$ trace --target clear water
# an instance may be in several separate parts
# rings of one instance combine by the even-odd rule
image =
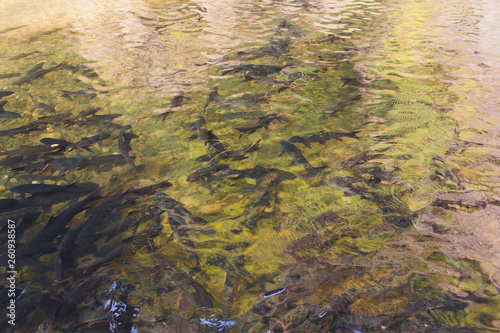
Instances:
[[[8,152],[2,159],[0,186],[3,198],[22,198],[8,189],[28,182],[26,175],[62,176],[64,170],[11,170],[51,158],[120,155],[117,140],[121,127],[132,125],[131,153],[138,171],[126,162],[77,167],[55,183],[92,182],[99,184],[102,198],[168,180],[173,186],[161,189],[195,216],[207,221],[205,232],[186,230],[180,236],[167,212],[156,221],[164,225],[161,235],[127,244],[135,230],[128,228],[106,243],[104,238],[71,247],[65,277],[61,282],[52,269],[57,260],[55,251],[37,257],[41,265],[19,266],[17,287],[25,291],[17,301],[25,310],[18,309],[15,331],[94,332],[269,332],[368,332],[375,331],[420,332],[495,331],[500,329],[500,291],[499,129],[499,10],[495,1],[398,1],[110,1],[62,2],[2,1],[0,74],[20,73],[0,80],[0,91],[14,91],[4,98],[6,111],[19,113],[23,118],[3,120],[0,131],[18,128],[43,117],[70,112],[64,119],[47,121],[36,129],[0,137],[2,152],[40,144],[42,138],[64,139],[73,142],[112,130],[111,136],[85,150],[77,149],[55,155],[23,154],[21,159]],[[203,143],[192,130],[199,115],[228,151],[238,151],[259,142],[260,149],[247,153],[244,158],[215,161],[221,167],[192,182],[188,176],[208,163],[196,159],[207,154]],[[98,233],[139,208],[156,202],[154,192],[128,203],[120,202],[110,214],[92,215],[90,209],[75,216],[67,227],[74,230],[92,220]],[[70,206],[72,201],[45,206],[35,223],[26,230],[20,243],[28,243],[49,219]],[[99,115],[121,115],[108,122],[68,121],[91,107],[100,107]],[[12,84],[42,61],[44,70],[64,61],[68,64],[23,84]],[[259,167],[282,169],[258,180],[238,176],[227,171]],[[312,167],[293,164],[289,154],[280,155],[283,140],[292,141]],[[89,272],[88,267],[106,257],[105,249],[122,247],[126,250]],[[317,138],[321,131],[353,134],[321,141]],[[182,90],[185,97],[181,106],[171,108],[172,100]],[[139,222],[138,231],[155,224],[154,218]],[[214,87],[219,87],[216,100],[206,100]],[[265,74],[262,65],[284,67]],[[63,91],[84,91],[84,95],[64,96]],[[309,148],[293,137],[310,138]],[[50,105],[55,111],[45,110],[34,102]],[[52,243],[59,244],[65,231]],[[88,279],[101,276],[96,284]]]

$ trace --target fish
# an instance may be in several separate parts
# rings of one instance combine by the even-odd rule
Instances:
[[[297,136],[293,136],[287,141],[294,143],[303,143],[306,147],[311,148],[311,143],[316,142],[321,143],[319,144],[325,145],[326,141],[334,139],[339,141],[343,137],[347,137],[356,139],[360,139],[357,135],[359,131],[344,133],[346,132],[331,132],[321,131],[318,133],[314,133],[307,137]]]
[[[45,155],[57,154],[65,149],[57,146],[54,147],[46,145],[37,145],[35,146],[22,146],[21,148],[13,150],[0,152],[0,155],[13,156],[21,156],[25,159],[32,155],[36,156],[36,158],[40,158]]]
[[[36,108],[43,112],[51,113],[55,113],[56,112],[55,108],[47,104],[39,102],[36,101],[34,97],[30,94],[29,95],[31,99],[35,105]]]
[[[292,160],[292,166],[294,162],[295,163],[299,164],[305,168],[307,172],[306,174],[302,175],[302,177],[307,178],[312,178],[323,169],[328,166],[313,167],[306,159],[302,154],[300,150],[296,146],[289,142],[285,140],[280,140],[280,144],[283,149],[279,156],[282,156],[285,152]]]
[[[27,57],[28,56],[33,54],[38,53],[41,51],[37,50],[35,51],[34,51],[26,53],[22,53],[15,56],[13,56],[7,59],[10,60],[15,60]]]
[[[8,96],[9,96],[15,93],[16,92],[10,91],[0,91],[0,99],[5,97]]]
[[[32,205],[27,205],[26,207],[22,207],[20,200],[16,207],[17,209],[12,211],[0,214],[0,223],[6,224],[9,219],[16,222],[16,230],[15,237],[16,243],[20,243],[23,237],[25,231],[34,224],[42,212],[36,207]],[[6,244],[8,239],[7,228],[4,227],[0,235],[0,244]]]
[[[328,117],[336,116],[337,113],[343,111],[348,105],[352,104],[355,100],[360,100],[362,96],[361,95],[357,95],[344,101],[338,103],[334,106],[328,109],[327,110],[320,118],[321,119]]]
[[[249,274],[244,268],[244,254],[234,254],[231,258],[228,265],[225,269],[226,272],[222,295],[222,312],[225,318],[231,318],[231,312],[235,296],[236,296],[239,288],[242,273]]]
[[[56,191],[62,190],[77,191],[82,191],[83,189],[78,186],[76,182],[64,185],[39,184],[30,184],[18,185],[10,188],[9,191],[16,193],[24,194],[28,193],[33,194],[43,194],[50,193]]]
[[[160,216],[164,211],[163,209],[154,204],[150,205],[147,205],[138,210],[129,213],[128,216],[120,220],[104,230],[97,233],[91,234],[86,237],[93,243],[101,238],[106,237],[105,242],[109,241],[115,237],[120,233],[127,230],[131,229],[135,231],[139,225],[139,224],[147,221],[152,218],[156,218]]]
[[[269,206],[273,197],[276,194],[275,191],[280,182],[279,180],[272,180],[260,194],[248,212],[246,216],[246,224],[250,227],[255,227],[258,221],[263,217],[265,213],[265,209]]]
[[[31,81],[35,79],[43,76],[53,71],[58,69],[61,66],[67,63],[67,61],[64,61],[56,65],[45,70],[39,70],[35,72],[31,73],[28,74],[12,82],[11,81],[11,85],[20,85]]]
[[[216,156],[221,153],[223,153],[227,150],[225,148],[219,140],[217,136],[211,131],[207,129],[205,118],[200,115],[196,117],[195,125],[195,129],[197,137],[203,142],[207,155],[210,159]]]
[[[43,68],[43,65],[46,63],[44,62],[40,62],[27,72],[27,74],[30,74],[35,72]]]
[[[79,115],[74,118],[65,120],[64,122],[64,127],[68,127],[73,125],[86,126],[86,125],[99,126],[106,123],[106,130],[114,129],[118,128],[122,129],[122,126],[117,124],[112,123],[111,120],[115,119],[122,116],[121,114],[109,114],[101,115],[91,114],[90,116],[86,116],[80,117]]]
[[[0,216],[0,229],[3,229],[7,224],[7,220],[12,220],[16,222],[16,224],[22,224],[24,218],[34,215],[39,215],[41,213],[37,207],[31,206],[20,208],[18,207],[19,201],[14,199],[16,202],[10,202],[9,208],[14,208],[9,211],[1,213]],[[18,227],[20,226],[15,226]]]
[[[173,185],[168,181],[164,181],[159,183],[144,187],[136,189],[132,188],[122,193],[115,194],[96,206],[90,211],[89,216],[102,216],[111,212],[115,211],[117,208],[130,203],[134,203],[138,197],[152,194],[161,188],[167,188]]]
[[[2,110],[0,110],[0,119],[19,119],[23,117],[20,114],[13,112]]]
[[[0,79],[10,78],[20,76],[21,74],[22,73],[13,72],[15,73],[10,73],[0,74]]]
[[[164,109],[160,111],[155,111],[157,112],[153,113],[159,115],[164,114],[162,121],[164,121],[167,117],[173,113],[175,108],[181,107],[184,100],[184,99],[188,99],[190,98],[184,96],[184,91],[179,91],[176,96],[172,98],[170,107],[168,109]]]
[[[222,76],[231,73],[240,73],[245,75],[258,76],[267,76],[271,74],[279,72],[285,68],[286,66],[279,67],[281,66],[259,65],[248,64],[236,66],[232,68],[226,69],[222,69]]]
[[[139,232],[134,234],[127,238],[123,239],[121,243],[110,251],[105,257],[98,258],[97,260],[88,267],[84,268],[83,273],[85,275],[91,274],[101,266],[116,259],[120,257],[127,251],[134,252],[139,249],[150,244],[150,239],[155,237],[159,235],[163,228],[163,224],[155,224],[144,229]]]
[[[222,178],[234,174],[232,171],[226,171],[223,169],[227,170],[227,166],[223,165],[219,165],[220,158],[216,157],[201,167],[195,170],[188,175],[186,179],[187,182],[192,182],[204,180],[205,181],[215,178]],[[223,172],[217,176],[216,176],[219,172]]]
[[[23,256],[30,256],[44,254],[49,254],[57,251],[57,245],[50,242],[29,242],[27,243],[20,243],[16,244],[16,255]],[[8,254],[8,246],[3,244],[0,248],[0,253],[4,254]]]
[[[385,148],[380,150],[375,150],[371,149],[361,152],[343,161],[340,165],[340,167],[344,169],[347,168],[351,168],[359,164],[369,161],[369,160],[384,157],[384,155],[379,153],[383,152],[389,148]]]
[[[23,170],[32,171],[41,171],[45,169],[48,164],[51,170],[58,170],[70,172],[77,167],[81,167],[88,163],[90,159],[79,157],[63,157],[65,158],[53,159],[48,159],[44,161],[30,164],[20,167],[12,168],[11,171],[25,171]]]
[[[248,178],[256,180],[256,184],[259,185],[264,181],[269,180],[281,180],[279,181],[287,180],[291,180],[296,179],[296,175],[290,172],[278,169],[272,168],[266,168],[259,165],[251,169],[230,169],[233,173],[238,175],[237,177],[233,177],[229,179],[237,179]]]
[[[46,125],[49,123],[36,121],[29,124],[15,128],[6,130],[1,130],[0,133],[0,137],[3,136],[14,136],[18,134],[28,133],[36,131],[44,130],[48,127]]]
[[[128,153],[131,149],[130,146],[130,142],[132,137],[130,134],[126,135],[125,131],[132,128],[131,124],[130,125],[123,126],[118,135],[118,148],[120,153],[134,169],[134,170],[138,170],[134,162],[135,157],[131,157]]]
[[[73,259],[72,255],[75,247],[75,242],[78,236],[79,231],[76,229],[72,229],[65,234],[60,244],[56,254],[55,263],[55,270],[56,280],[60,283],[66,279],[66,269],[71,267],[71,263]],[[64,288],[63,290],[67,295],[68,293]]]
[[[59,320],[68,316],[76,310],[78,304],[84,301],[92,293],[105,277],[101,274],[97,274],[90,277],[70,292],[66,298],[62,302],[58,304],[44,324],[44,331],[48,331],[48,325],[57,320]]]
[[[97,97],[97,93],[94,92],[97,90],[93,89],[84,89],[86,90],[73,91],[61,90],[62,94],[61,97],[65,97],[70,99],[71,100],[72,100],[72,96],[83,97],[90,97],[91,100],[96,97]]]
[[[17,199],[11,198],[3,198],[5,199],[0,199],[0,213],[6,211],[10,209],[8,208],[14,207],[17,205],[18,201]]]
[[[77,199],[81,196],[88,194],[94,191],[99,188],[98,184],[91,182],[81,182],[76,185],[82,189],[82,191],[68,190],[63,189],[63,190],[48,193],[44,194],[35,194],[19,201],[17,206],[20,208],[35,206],[44,208],[49,207],[58,203],[64,202]]]
[[[205,225],[209,223],[201,218],[193,216],[193,214],[183,207],[182,203],[179,202],[162,192],[155,192],[155,199],[158,205],[174,220],[178,223],[185,226],[190,229],[196,231],[200,230],[200,225]]]
[[[211,102],[215,102],[217,103],[222,100],[221,99],[220,96],[218,92],[218,86],[215,86],[210,90],[207,98],[204,105],[203,109],[202,109],[204,113],[206,110],[206,109]]]
[[[235,127],[235,129],[241,133],[240,138],[245,134],[251,134],[257,131],[258,129],[263,128],[268,129],[269,125],[272,121],[276,120],[280,122],[287,120],[286,117],[285,117],[281,115],[277,112],[272,112],[265,115],[259,117],[257,124],[247,127]]]
[[[84,199],[70,206],[66,209],[57,215],[50,218],[42,229],[37,232],[32,238],[31,242],[51,242],[58,236],[65,233],[65,228],[71,221],[75,216],[85,209],[86,205],[90,202],[95,200],[102,199],[99,195],[99,189],[97,189]]]
[[[89,168],[93,168],[96,171],[109,170],[114,166],[118,166],[126,164],[127,160],[120,154],[110,154],[112,155],[95,156],[90,158],[89,162],[85,166]]]
[[[61,148],[63,150],[67,148],[72,146],[75,143],[69,142],[63,139],[43,138],[39,140],[40,143],[53,147]]]
[[[191,303],[201,309],[213,309],[213,298],[204,288],[189,275],[182,271],[177,269],[162,255],[153,250],[153,257],[158,265],[162,270],[170,279],[173,284],[182,292]]]
[[[106,133],[101,133],[90,137],[86,137],[75,143],[70,146],[70,150],[68,151],[71,151],[75,149],[84,149],[92,153],[94,152],[89,148],[93,144],[97,143],[100,145],[104,139],[108,138],[111,134],[111,132],[104,132]]]

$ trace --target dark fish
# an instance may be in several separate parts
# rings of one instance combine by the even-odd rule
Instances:
[[[384,156],[383,154],[379,154],[379,152],[383,152],[387,149],[380,150],[376,150],[370,149],[365,151],[364,151],[357,154],[349,158],[341,163],[340,166],[342,168],[350,168],[362,163],[369,161],[371,159],[376,159]]]
[[[262,65],[258,65],[249,64],[245,65],[241,65],[228,69],[222,69],[222,75],[225,75],[229,73],[241,73],[245,75],[258,76],[267,76],[271,74],[279,72],[287,66],[282,67],[276,66]]]
[[[43,194],[50,193],[56,191],[62,190],[75,191],[82,191],[82,187],[81,189],[76,182],[70,184],[62,185],[40,184],[30,184],[18,185],[11,188],[8,190],[14,193],[19,193],[24,194],[28,193],[33,194]]]
[[[115,166],[118,166],[123,165],[127,163],[127,160],[120,154],[110,154],[112,155],[96,156],[92,157],[88,163],[85,165],[90,168],[94,168],[94,170],[99,171],[103,170],[110,169]]]
[[[86,116],[82,117],[78,116],[74,118],[65,120],[64,123],[66,128],[72,125],[76,125],[83,126],[90,125],[97,126],[102,125],[106,125],[106,130],[112,129],[116,129],[118,125],[110,122],[114,119],[123,116],[120,114],[109,114],[101,115],[91,114],[90,116]],[[119,128],[123,128],[120,125]]]
[[[46,291],[40,291],[33,294],[29,295],[25,292],[20,298],[16,300],[16,307],[15,318],[21,322],[25,322],[26,316],[33,316],[36,314],[35,312],[38,306],[46,305],[52,292]],[[0,319],[0,327],[8,328],[8,324],[9,317],[5,315]]]
[[[27,243],[20,243],[16,244],[16,255],[23,256],[29,256],[52,253],[57,251],[57,247],[55,244],[48,242],[29,242]],[[0,248],[0,253],[4,254],[8,254],[8,246],[3,244]]]
[[[10,207],[15,207],[15,205],[17,205],[18,200],[16,199],[10,198],[6,198],[4,199],[0,199],[0,212],[3,212],[9,210]]]
[[[278,181],[287,180],[292,180],[296,178],[296,175],[290,172],[278,169],[272,168],[266,168],[258,165],[254,168],[250,169],[239,169],[241,170],[233,169],[230,170],[239,176],[230,179],[237,179],[248,178],[256,180],[257,186],[264,181],[269,180],[280,180]]]
[[[213,158],[219,154],[225,152],[225,148],[219,140],[217,136],[211,131],[207,129],[205,118],[202,116],[197,116],[195,123],[195,127],[196,133],[199,139],[203,142],[207,155],[210,159]]]
[[[263,128],[268,129],[269,125],[272,121],[276,120],[280,122],[287,120],[286,117],[285,117],[281,115],[277,112],[272,112],[265,115],[259,117],[257,124],[247,127],[235,127],[236,131],[237,130],[241,133],[240,135],[240,139],[245,133],[251,134],[258,130],[258,129]]]
[[[131,229],[135,231],[139,225],[139,224],[147,221],[152,218],[155,218],[159,216],[163,213],[163,209],[160,208],[156,205],[147,205],[138,210],[132,212],[128,214],[128,216],[120,220],[104,230],[100,232],[89,235],[87,237],[90,241],[94,242],[98,240],[103,237],[106,237],[105,243],[112,239],[120,233],[127,230]]]
[[[134,203],[137,198],[141,196],[150,195],[157,191],[158,189],[173,186],[169,181],[163,181],[163,182],[140,188],[134,189],[132,188],[122,193],[116,194],[112,196],[98,205],[94,207],[90,213],[90,216],[98,216],[102,215],[107,214],[126,204]]]
[[[384,170],[383,171],[381,167],[377,166],[367,166],[357,165],[353,167],[356,171],[366,174],[371,175],[376,182],[385,181],[392,181],[396,180],[396,176],[390,172]]]
[[[166,194],[162,192],[155,192],[155,199],[158,205],[173,219],[178,223],[187,227],[192,230],[199,231],[200,229],[199,225],[206,225],[208,222],[198,217],[193,216],[193,214],[183,207],[183,205]]]
[[[51,242],[58,236],[65,233],[65,228],[77,214],[84,210],[86,205],[90,202],[101,198],[99,195],[99,188],[93,192],[86,198],[72,205],[60,213],[56,216],[52,216],[47,222],[43,228],[32,238],[31,242]]]
[[[28,206],[23,208],[18,209],[8,212],[0,214],[0,223],[6,224],[9,219],[16,222],[16,229],[15,237],[16,243],[19,243],[23,237],[25,231],[34,224],[42,212],[36,207],[32,206]],[[8,238],[7,229],[5,226],[0,234],[0,244],[5,244]],[[21,205],[21,201],[19,201],[17,206],[18,208],[23,205]]]
[[[338,103],[334,106],[330,108],[325,112],[321,118],[336,116],[337,113],[343,111],[348,105],[352,104],[355,100],[360,100],[362,96],[361,95],[357,95],[349,99]]]
[[[106,263],[110,262],[120,257],[127,251],[135,251],[141,248],[150,244],[150,239],[155,237],[159,235],[163,228],[163,224],[157,224],[148,227],[133,235],[123,240],[121,244],[112,249],[105,257],[99,258],[91,265],[84,269],[83,274],[90,274]]]
[[[45,155],[54,154],[59,152],[65,148],[46,146],[48,145],[39,145],[35,146],[24,146],[18,149],[8,151],[0,152],[0,155],[13,156],[22,156],[24,159],[31,155],[33,155],[39,158]]]
[[[326,141],[334,139],[339,141],[342,137],[346,137],[358,139],[360,138],[356,134],[360,132],[358,131],[346,133],[342,132],[331,132],[321,131],[321,132],[313,134],[307,137],[295,136],[291,137],[288,141],[294,143],[303,143],[306,147],[311,148],[310,143],[317,142],[325,146]]]
[[[137,168],[134,162],[135,157],[132,157],[127,153],[131,150],[130,143],[132,137],[130,135],[126,135],[125,131],[132,128],[132,126],[130,125],[125,125],[120,131],[118,135],[118,148],[120,153],[135,170],[137,170]]]
[[[18,119],[23,117],[20,114],[13,112],[2,110],[0,110],[0,119]]]
[[[58,249],[55,260],[55,272],[56,278],[59,283],[66,279],[66,269],[70,268],[73,258],[72,254],[75,247],[75,242],[78,236],[78,230],[72,229],[66,233],[61,242]]]
[[[33,195],[19,201],[18,207],[28,207],[32,206],[41,207],[48,207],[59,203],[77,199],[81,196],[88,194],[94,191],[99,188],[98,184],[91,182],[82,182],[77,184],[78,187],[82,188],[82,191],[68,190],[62,190],[40,195]]]
[[[158,265],[165,273],[180,291],[197,307],[203,309],[213,309],[213,303],[211,295],[197,282],[188,274],[175,268],[167,259],[157,252],[153,251],[153,257]]]
[[[89,162],[89,159],[80,157],[63,157],[65,158],[53,159],[49,159],[42,162],[35,163],[26,165],[26,166],[14,168],[10,169],[13,171],[21,171],[25,170],[30,171],[41,171],[45,169],[48,164],[51,170],[63,170],[69,172],[76,168],[84,165]]]
[[[18,134],[34,132],[35,131],[45,130],[47,127],[46,125],[49,123],[36,121],[29,124],[15,128],[11,129],[5,130],[0,131],[0,137],[3,136],[14,136]]]
[[[35,51],[26,53],[22,53],[15,56],[13,56],[7,59],[10,60],[15,60],[27,57],[27,56],[37,53],[41,52],[38,50]]]
[[[73,145],[73,143],[67,141],[62,139],[44,138],[38,141],[41,143],[52,147],[60,147],[61,149],[65,149]]]
[[[15,93],[12,91],[0,91],[0,99],[4,97],[9,96]]]
[[[108,138],[111,134],[112,133],[101,133],[91,137],[86,137],[77,142],[70,146],[71,147],[70,151],[71,151],[75,149],[84,149],[92,153],[93,153],[91,149],[89,147],[96,143],[101,144],[104,139]]]
[[[211,102],[215,102],[218,103],[221,99],[220,100],[220,96],[218,93],[218,86],[214,86],[210,91],[203,108],[203,112],[205,111],[208,106]]]
[[[19,85],[32,81],[32,80],[43,76],[54,70],[58,69],[61,65],[63,65],[67,63],[67,61],[64,61],[59,64],[45,70],[40,70],[26,75],[16,80],[11,83],[13,85]]]
[[[23,219],[32,215],[37,214],[41,214],[37,207],[29,206],[31,207],[19,208],[15,205],[19,204],[19,200],[12,199],[16,202],[10,202],[9,208],[18,208],[18,209],[13,210],[0,214],[0,229],[4,228],[8,220],[12,220],[16,222],[16,224],[21,224]],[[3,200],[8,200],[7,198]]]
[[[234,174],[232,171],[225,171],[225,166],[219,164],[220,158],[216,157],[211,160],[207,163],[198,169],[190,173],[186,179],[187,182],[193,182],[203,180],[207,181],[207,180],[215,178],[222,178]],[[223,174],[215,175],[221,172]]]
[[[8,73],[4,74],[0,74],[0,79],[10,78],[12,77],[16,77],[21,75],[21,73]]]
[[[30,93],[29,95],[35,105],[35,107],[43,112],[54,113],[56,112],[55,108],[47,104],[39,102],[38,103]]]
[[[88,296],[94,292],[99,284],[104,278],[104,276],[100,274],[92,276],[70,292],[66,298],[57,306],[50,316],[48,320],[43,326],[47,329],[47,325],[53,322],[53,321],[61,319],[68,316],[76,310],[78,304],[84,301]]]
[[[159,115],[164,114],[163,121],[170,115],[174,112],[176,108],[181,107],[184,100],[189,98],[184,96],[184,91],[179,91],[177,95],[172,98],[170,107],[167,109],[162,109],[161,111],[153,113]]]
[[[248,212],[246,216],[246,221],[247,225],[251,227],[255,227],[258,221],[263,217],[265,213],[265,209],[270,205],[271,201],[276,194],[275,188],[276,189],[280,182],[280,181],[276,180],[272,180],[260,194]]]
[[[244,254],[234,254],[231,258],[228,265],[225,270],[226,272],[222,295],[222,311],[225,318],[231,318],[231,310],[233,306],[234,299],[237,294],[239,287],[242,273],[249,274],[244,268]]]
[[[302,175],[302,177],[307,178],[313,178],[319,171],[327,167],[325,166],[317,167],[313,167],[306,159],[302,154],[300,150],[294,145],[286,140],[281,140],[280,144],[283,150],[279,156],[281,156],[285,153],[292,158],[292,164],[295,163],[299,164],[305,168],[307,172],[306,174]]]
[[[73,96],[80,97],[90,97],[90,99],[97,97],[97,93],[94,92],[97,90],[91,89],[87,89],[85,90],[73,91],[61,90],[62,94],[61,97],[65,97],[71,99],[71,101]]]

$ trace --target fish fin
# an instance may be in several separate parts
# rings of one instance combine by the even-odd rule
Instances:
[[[356,134],[362,131],[356,131],[354,132],[348,133],[347,136],[351,138],[360,139]]]
[[[312,148],[310,144],[308,142],[304,141],[302,142],[307,148],[311,149]]]
[[[325,145],[326,143],[326,141],[322,139],[318,140],[318,143],[322,145]]]
[[[285,151],[283,150],[279,153],[279,157],[283,156],[285,153]]]
[[[115,217],[119,217],[118,210],[116,207],[115,209],[111,210],[110,213],[111,215]]]
[[[292,159],[290,166],[293,166],[294,163],[297,163],[293,160]]]
[[[319,172],[315,169],[310,169],[312,170],[307,170],[309,171],[305,174],[301,175],[301,177],[308,179],[314,178],[317,174]]]
[[[84,149],[92,153],[94,152],[88,147],[83,147],[83,149]]]

